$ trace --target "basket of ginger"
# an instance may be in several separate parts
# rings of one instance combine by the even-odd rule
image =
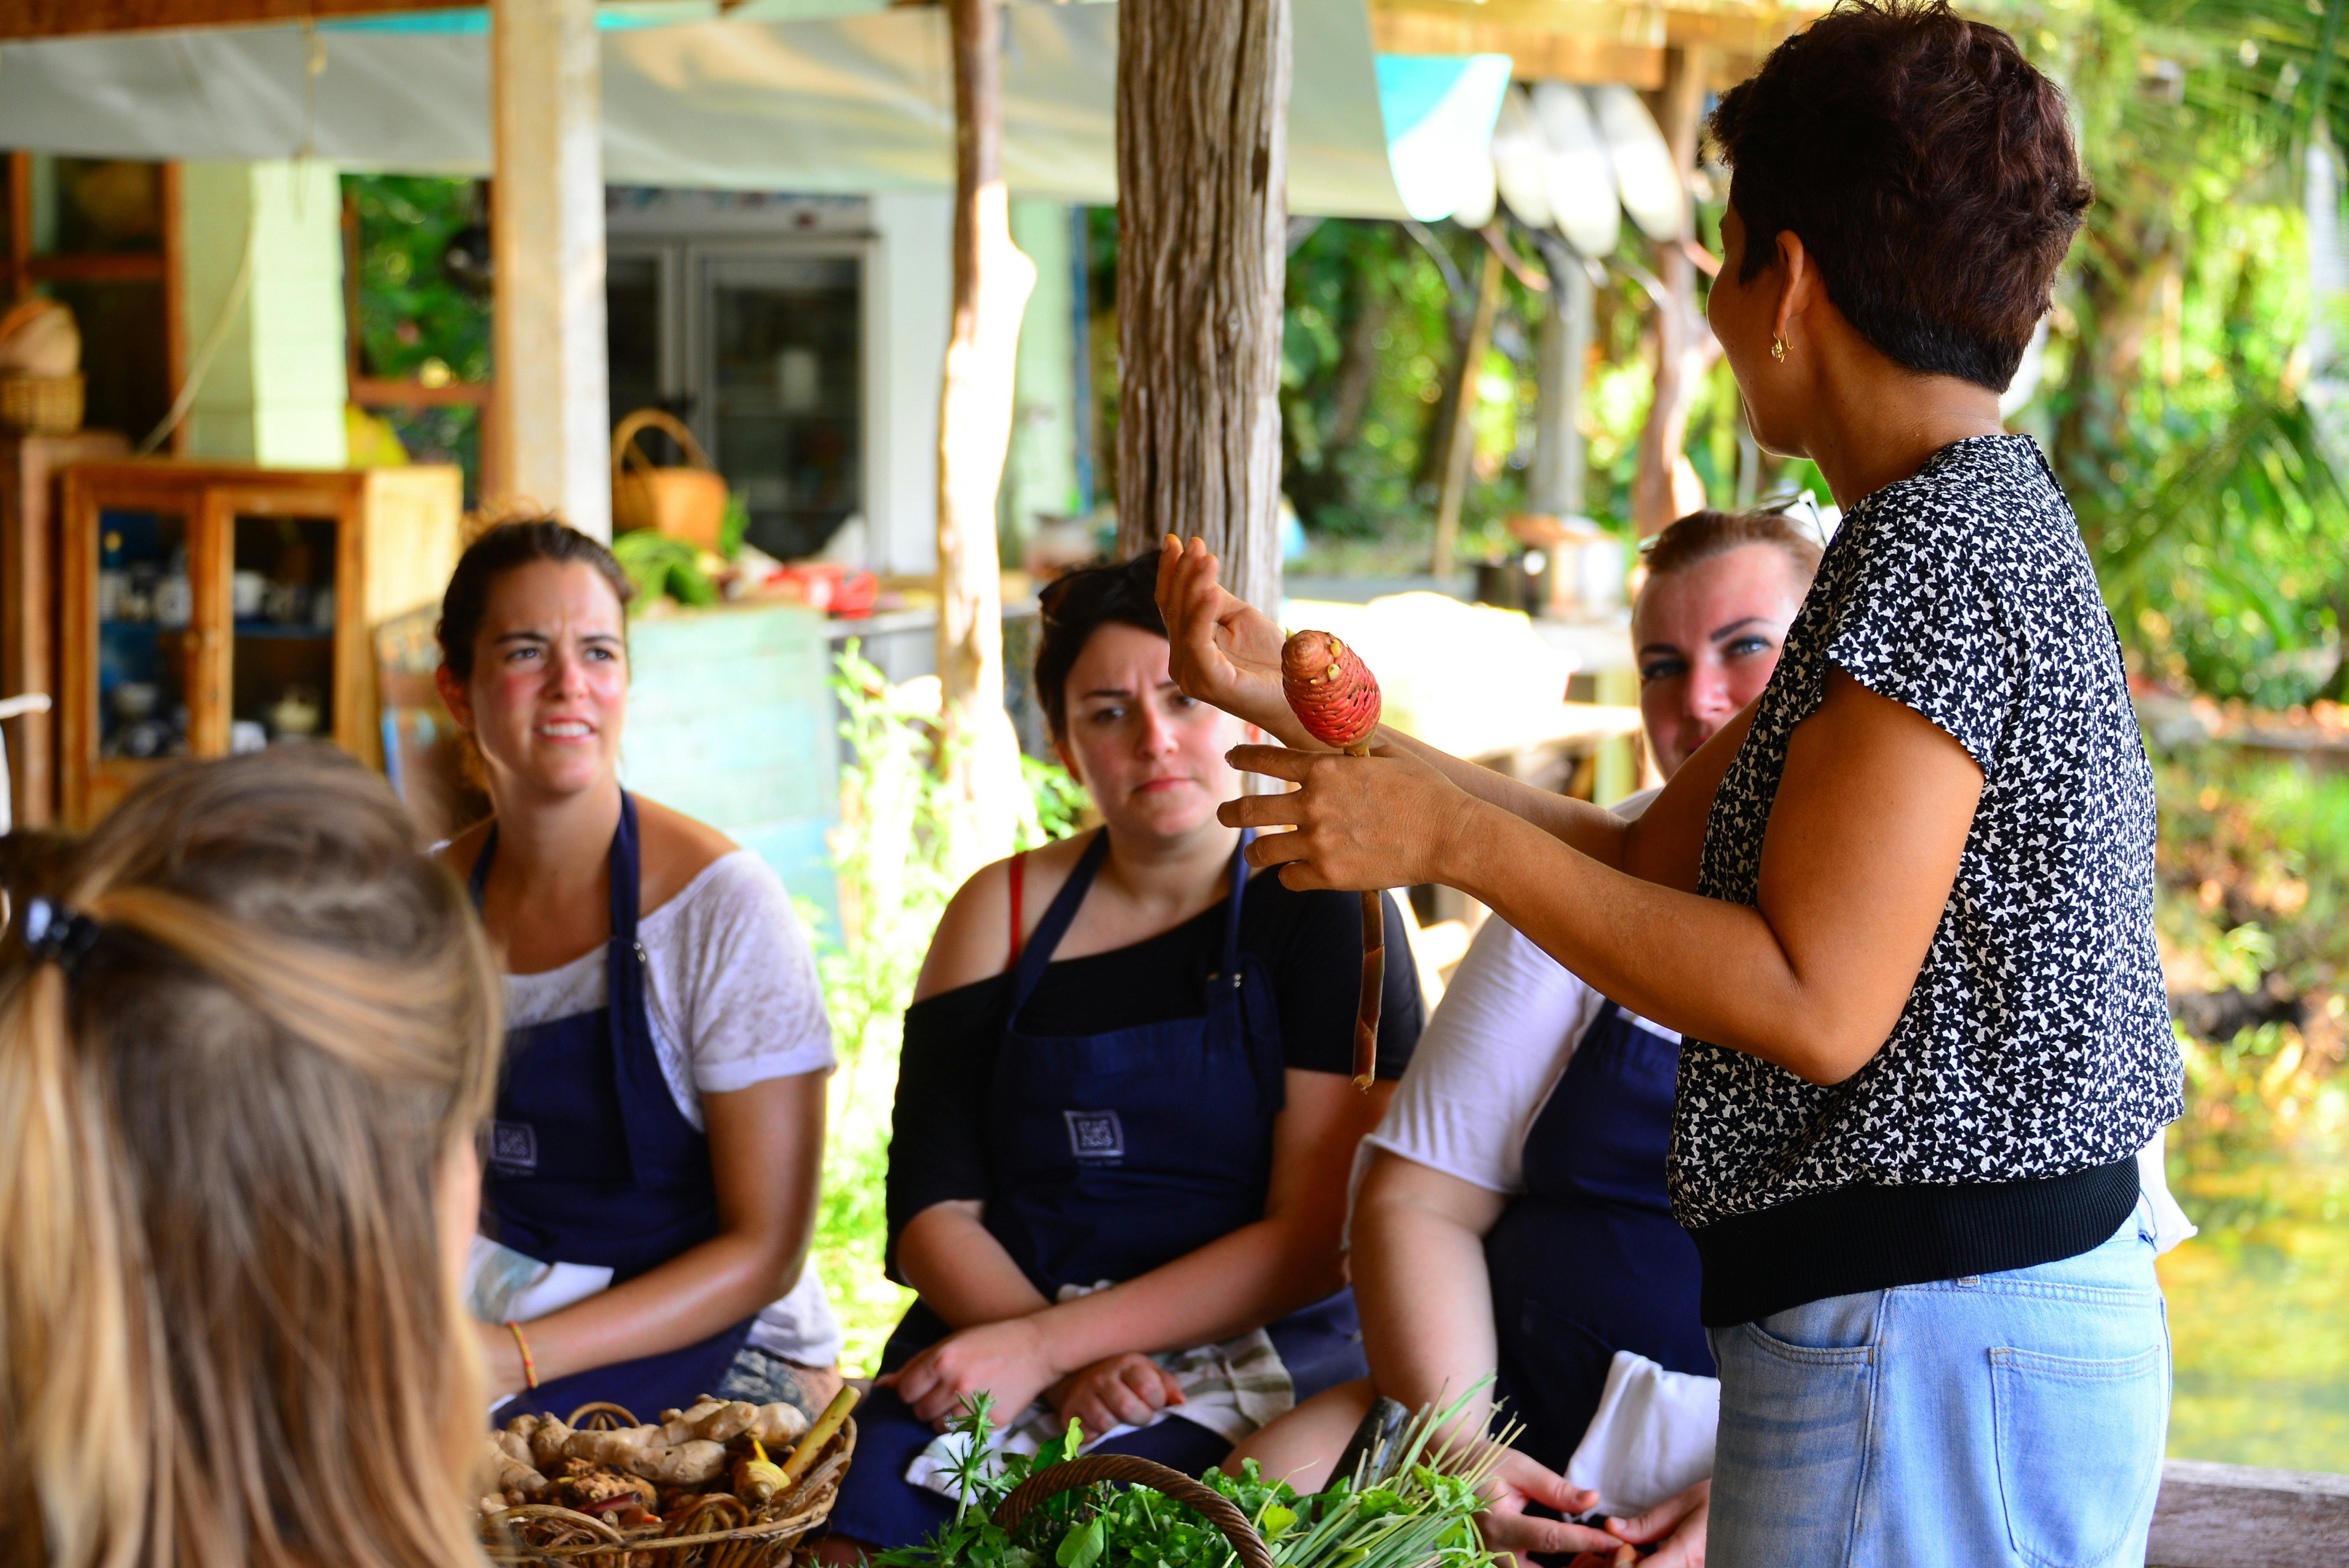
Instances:
[[[797,1543],[827,1518],[854,1450],[855,1389],[844,1387],[812,1425],[790,1404],[752,1405],[705,1396],[689,1409],[666,1411],[658,1425],[642,1425],[616,1404],[585,1405],[566,1420],[533,1415],[521,1416],[490,1437],[493,1489],[481,1499],[481,1538],[490,1557],[500,1563],[583,1561],[605,1568],[785,1568]]]

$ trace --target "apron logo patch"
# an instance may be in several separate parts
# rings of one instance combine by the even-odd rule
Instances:
[[[1116,1110],[1072,1110],[1064,1111],[1072,1155],[1080,1161],[1121,1160],[1125,1154],[1121,1119]]]
[[[496,1120],[492,1125],[490,1156],[491,1163],[504,1170],[525,1173],[535,1171],[538,1157],[534,1127],[528,1123]]]

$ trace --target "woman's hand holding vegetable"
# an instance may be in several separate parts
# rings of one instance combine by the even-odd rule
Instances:
[[[1035,1318],[1022,1315],[961,1330],[925,1348],[895,1371],[875,1379],[878,1384],[893,1387],[918,1418],[936,1424],[953,1416],[967,1396],[984,1390],[992,1394],[998,1424],[1013,1419],[1070,1370],[1053,1364],[1045,1333]]]
[[[1252,605],[1219,586],[1219,562],[1198,539],[1186,545],[1171,535],[1162,544],[1156,595],[1170,633],[1170,673],[1185,694],[1245,719],[1295,748],[1327,750],[1308,734],[1292,711],[1282,689],[1283,633],[1275,623]]]
[[[1222,804],[1218,816],[1226,826],[1294,828],[1294,831],[1259,835],[1246,851],[1252,865],[1281,867],[1281,881],[1292,889],[1369,890],[1448,881],[1450,849],[1480,812],[1480,804],[1416,756],[1389,748],[1361,758],[1245,745],[1226,754],[1234,768],[1300,785],[1293,793],[1248,796]]]
[[[1583,1513],[1598,1504],[1598,1492],[1572,1488],[1564,1479],[1530,1458],[1513,1449],[1506,1452],[1485,1484],[1486,1509],[1477,1519],[1485,1544],[1495,1553],[1547,1554],[1611,1553],[1621,1542],[1606,1532],[1526,1512],[1529,1506],[1543,1506],[1568,1516]]]

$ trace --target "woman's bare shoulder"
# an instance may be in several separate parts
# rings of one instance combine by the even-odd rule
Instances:
[[[647,913],[669,902],[713,862],[740,847],[716,828],[638,795],[636,799],[640,842],[640,906]]]
[[[1025,858],[1021,870],[1020,934],[1023,944],[1046,908],[1063,885],[1083,851],[1083,836],[1050,842],[1027,854],[989,863],[972,875],[951,899],[939,922],[916,987],[916,1001],[1002,974],[1010,964],[1011,860]]]

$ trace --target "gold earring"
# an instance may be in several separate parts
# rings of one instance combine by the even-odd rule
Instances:
[[[1774,335],[1771,352],[1774,360],[1783,364],[1785,357],[1785,346],[1782,337]]]

